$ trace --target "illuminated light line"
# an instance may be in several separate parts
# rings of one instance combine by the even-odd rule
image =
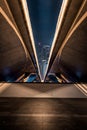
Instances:
[[[30,77],[32,74],[36,74],[34,73],[30,73],[24,80],[24,82],[28,82],[27,81]]]
[[[18,32],[19,32],[18,28],[15,21],[11,11],[7,2],[7,0],[4,0],[5,3],[8,10],[10,14],[10,16],[11,16],[16,28],[17,28]]]
[[[71,27],[70,28],[66,37],[67,37],[72,30],[78,18],[81,13],[81,12],[83,9],[87,1],[87,0],[84,0],[78,12],[78,14],[77,14],[75,19]]]
[[[0,84],[0,94],[9,87],[10,87],[9,83],[7,84],[8,83],[4,83]]]
[[[81,85],[87,90],[87,83],[86,85],[84,84]]]
[[[68,83],[71,82],[62,74],[61,73],[61,77]]]
[[[18,37],[22,45],[26,55],[26,57],[27,59],[29,55],[28,54],[27,48],[26,47],[18,31],[15,27],[14,25],[7,15],[1,7],[0,8],[0,12],[5,19],[12,28]]]
[[[61,56],[61,54],[65,46],[70,38],[79,26],[87,17],[87,10],[84,14],[73,28],[64,41],[65,42],[63,42],[58,54],[57,55]]]
[[[24,12],[27,25],[30,36],[32,42],[31,43],[33,48],[36,61],[37,66],[38,68],[38,72],[41,80],[42,82],[42,79],[40,71],[39,64],[36,51],[34,39],[33,34],[31,23],[30,19],[29,12],[27,4],[27,1],[25,0],[21,0],[21,1],[23,8]]]
[[[58,53],[57,53],[56,57],[59,56],[59,60],[61,56],[61,53],[63,49],[61,49],[62,48],[62,46],[65,46],[66,45],[66,42],[65,45],[64,45],[64,43],[67,38],[70,34],[72,32],[73,29],[77,24],[75,25],[75,23],[78,18],[87,1],[87,0],[84,0],[83,3],[82,3],[81,8],[79,9],[78,14],[76,16],[75,20],[74,20],[74,22],[69,30],[65,39],[63,42],[62,46],[61,47]],[[79,22],[80,20],[78,21]],[[75,26],[74,26],[75,25]],[[72,34],[71,34],[72,35]],[[67,41],[68,41],[68,40]],[[64,47],[63,47],[64,48]]]
[[[19,82],[20,80],[24,78],[25,74],[21,75],[15,82]]]
[[[45,73],[44,78],[45,80],[45,76],[46,76],[49,65],[53,51],[53,50],[55,46],[58,35],[61,27],[64,16],[65,12],[66,11],[69,0],[63,0],[62,4],[58,18],[57,25],[56,24],[56,29],[54,37],[51,48],[49,56],[48,62]]]
[[[76,83],[77,84],[74,84],[83,94],[87,96],[87,89],[85,89],[83,85],[84,84],[80,84]],[[87,86],[85,87],[87,88]]]
[[[78,18],[81,13],[81,12],[83,9],[87,1],[87,0],[84,0],[82,4],[80,9],[79,10],[78,14],[77,14],[75,19],[71,27],[69,33],[71,31],[75,24]]]
[[[73,117],[77,117],[78,118],[83,117],[87,117],[87,115],[81,115],[83,114],[79,115],[81,114],[67,114],[69,115],[65,114],[10,114],[10,117],[70,117],[68,116]],[[0,113],[0,116],[9,116],[9,112],[5,113],[1,112],[3,113]]]

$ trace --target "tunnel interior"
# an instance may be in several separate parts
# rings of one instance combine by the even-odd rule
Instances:
[[[30,19],[33,37],[34,39],[34,46],[32,43],[32,37],[30,32],[30,28],[28,28],[29,24],[26,19],[25,15],[26,9],[25,11],[24,6],[21,0],[12,1],[8,0],[5,2],[2,0],[0,2],[0,62],[0,82],[37,82],[60,83],[65,83],[69,82],[72,83],[76,82],[81,83],[79,82],[86,83],[87,81],[87,26],[87,1],[83,0],[75,1],[72,0],[67,2],[67,4],[63,2],[65,1],[60,0],[58,4],[56,0],[53,3],[49,0],[42,2],[38,0],[36,2],[27,0],[26,3],[26,8],[29,14],[28,14]],[[52,49],[52,42],[55,38],[56,34],[56,38],[53,50]],[[62,15],[61,12],[62,9],[64,9],[64,13]],[[43,80],[41,79],[42,76],[45,79]],[[46,73],[45,78],[44,75],[44,73]],[[58,27],[59,31],[57,32]],[[35,48],[36,50],[36,55],[35,52]],[[73,9],[73,13],[71,13],[72,11]],[[59,23],[61,23],[60,25],[59,27]],[[36,57],[37,55],[37,59],[36,61]],[[42,75],[42,71],[43,69],[43,73]]]

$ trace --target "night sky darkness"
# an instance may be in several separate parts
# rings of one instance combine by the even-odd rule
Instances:
[[[57,21],[61,6],[62,2],[62,0],[27,0],[27,4],[28,4],[29,11],[31,22],[33,33],[34,38],[35,42],[36,49],[38,58],[41,71],[42,74],[43,69],[41,69],[45,67],[41,67],[43,63],[42,64],[42,60],[46,60],[47,62],[48,58],[48,53],[46,58],[46,56],[42,56],[44,55],[44,51],[43,51],[44,46],[48,45],[49,46],[49,50],[48,48],[49,51],[53,40],[54,35]],[[45,51],[47,51],[47,47],[46,49]]]

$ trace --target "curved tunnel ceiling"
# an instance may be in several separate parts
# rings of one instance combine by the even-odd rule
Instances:
[[[36,73],[40,75],[41,72],[42,80],[44,76],[44,73],[48,75],[48,72],[58,73],[60,72],[64,74],[69,73],[69,76],[74,77],[79,81],[87,81],[87,57],[86,59],[87,51],[87,45],[86,47],[87,39],[87,35],[86,37],[87,31],[87,0],[79,0],[75,1],[71,0],[72,1],[68,0],[64,10],[61,9],[64,13],[61,19],[62,20],[58,19],[58,17],[60,10],[62,2],[62,0],[58,1],[58,0],[51,1],[51,0],[44,1],[40,0],[33,1],[35,0],[27,0],[27,1],[31,23],[31,27],[33,32],[34,40],[33,45],[32,43],[32,39],[30,33],[30,28],[28,28],[25,11],[26,11],[26,7],[24,11],[22,0],[13,0],[15,1],[7,0],[0,0],[0,61],[1,59],[0,66],[0,80],[3,80],[8,81],[10,76],[11,77],[13,78],[9,80],[13,80],[16,79],[26,72],[31,73]],[[39,72],[38,62],[39,60],[40,72],[39,74]],[[58,20],[61,22],[60,27],[58,26],[59,22]],[[54,47],[52,49],[52,43],[54,43]],[[54,38],[56,42],[52,42]],[[49,52],[53,54],[49,56]],[[49,57],[49,61],[48,62],[48,57]],[[56,35],[56,39],[55,39],[55,35]],[[51,52],[50,50],[51,47]],[[38,55],[38,60],[37,58]]]
[[[57,54],[58,53],[61,46],[69,31],[77,15],[80,8],[83,3],[83,0],[79,0],[75,1],[71,0],[72,1],[68,0],[66,8],[61,22],[62,22],[61,25],[60,29],[57,33],[57,36],[54,48],[53,49],[52,55],[49,60],[49,63],[47,72],[49,72],[50,69],[52,65]]]
[[[18,19],[13,19],[16,17],[14,16],[13,18],[13,11],[15,11],[16,10],[11,11],[10,9],[11,7],[8,3],[7,1],[0,0],[0,62],[0,81],[10,81],[10,82],[14,81],[23,74],[27,72],[28,73],[34,72],[35,73],[36,71],[34,66],[33,61],[34,58],[31,58],[30,52],[28,52],[28,49],[31,49],[27,47],[25,43],[26,42],[22,36],[23,33],[25,33],[25,30],[27,32],[25,25],[25,23],[23,23],[24,27],[22,29],[22,35],[20,29],[20,25],[17,24],[17,20],[21,19],[20,22],[20,23],[24,21],[24,17],[23,19],[18,11],[17,13],[20,15],[18,15]],[[26,33],[25,37],[27,40],[27,33]],[[15,4],[14,8],[16,6]],[[29,35],[28,38],[29,40]],[[33,55],[33,50],[32,53]],[[18,7],[17,9],[19,9]],[[16,1],[17,3],[17,0]],[[10,3],[11,5],[11,2]]]
[[[50,70],[50,72],[55,72],[56,74],[60,72],[64,74],[66,76],[72,80],[76,82],[76,81],[81,82],[86,82],[87,80],[87,57],[86,59],[87,55],[87,35],[86,37],[87,31],[87,0],[84,0],[80,6],[78,12],[75,17],[74,20],[74,21],[71,26],[68,33],[65,38],[60,48],[57,52],[57,54],[53,64]]]
[[[68,74],[69,75],[73,77],[73,81],[75,79],[77,79],[77,81],[82,82],[86,82],[87,80],[87,35],[86,37],[87,31],[87,13],[83,15],[85,15],[85,18],[84,19],[73,34],[71,38],[69,39],[67,43],[63,49],[62,53],[61,54],[60,61],[60,65],[63,66]]]

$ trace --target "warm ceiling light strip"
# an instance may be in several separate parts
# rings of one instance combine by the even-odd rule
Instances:
[[[82,84],[85,89],[87,90],[87,84]]]
[[[33,34],[31,24],[29,13],[28,6],[27,5],[27,1],[25,0],[21,0],[24,12],[25,16],[28,29],[30,35],[31,41],[31,42],[34,52],[37,65],[39,74],[41,80],[42,82],[42,78],[41,77],[39,65],[37,55],[35,45]]]
[[[9,13],[11,17],[13,22],[14,22],[16,29],[17,27],[18,33],[19,31],[15,21],[11,11],[7,2],[7,0],[4,0],[4,4],[5,3]]]
[[[66,9],[68,4],[69,0],[63,0],[61,8],[60,13],[58,17],[58,19],[56,29],[54,37],[51,48],[50,52],[47,66],[46,71],[44,77],[45,80],[45,76],[46,76],[49,65],[50,61],[53,51],[54,48],[56,43],[56,40],[58,36],[62,23]]]
[[[83,0],[83,2],[79,10],[78,14],[77,14],[75,19],[70,29],[69,34],[70,32],[74,26],[78,18],[82,11],[84,7],[87,2],[87,0]]]
[[[0,8],[0,12],[4,18],[5,18],[8,23],[12,28],[15,32],[21,42],[22,45],[26,55],[26,58],[29,56],[28,53],[27,49],[19,33],[16,28],[12,22],[9,18],[1,7]]]
[[[64,47],[66,45],[66,43],[79,25],[79,24],[81,24],[81,23],[84,20],[84,17],[86,17],[86,14],[84,14],[82,18],[80,18],[80,20],[77,22],[76,26],[75,23],[78,18],[82,10],[82,11],[87,1],[87,0],[84,0],[78,13],[64,41],[64,40],[62,45],[57,55],[56,55],[56,57],[59,56],[59,60],[61,56],[62,51]],[[87,12],[87,11],[86,12]],[[82,20],[82,21],[81,21]],[[75,26],[74,25],[75,25]]]
[[[79,26],[87,17],[87,10],[77,23],[72,30],[68,35],[62,44],[61,48],[60,49],[58,54],[59,56],[60,57],[63,49],[70,38]]]

